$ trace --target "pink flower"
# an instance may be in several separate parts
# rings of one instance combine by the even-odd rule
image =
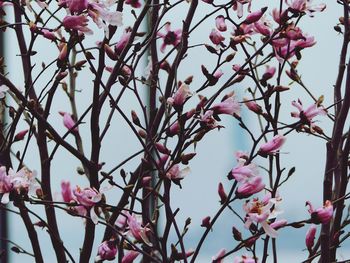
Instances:
[[[222,258],[224,255],[225,257],[226,251],[225,249],[221,249],[213,258],[212,256],[212,261],[215,261],[215,263],[223,263],[224,260],[219,258]]]
[[[63,201],[68,203],[72,201],[73,199],[74,201],[74,199],[70,185],[70,182],[68,181],[62,181],[61,184],[61,192],[63,200]]]
[[[1,201],[2,204],[7,204],[9,201],[9,195],[12,189],[13,189],[13,185],[11,182],[11,178],[7,175],[6,168],[5,166],[1,166],[0,169],[0,194],[2,194]]]
[[[268,64],[266,67],[265,73],[263,75],[261,80],[265,82],[273,77],[276,71],[276,68],[274,67],[270,67]]]
[[[257,176],[250,178],[237,188],[236,192],[236,196],[239,198],[246,198],[254,194],[259,192],[264,189],[265,185],[262,181],[262,179],[260,176]]]
[[[179,182],[187,176],[190,172],[190,168],[189,167],[183,168],[185,169],[180,170],[180,168],[178,164],[175,164],[170,167],[166,173],[166,177],[174,182],[174,183],[179,184]]]
[[[243,6],[244,4],[248,4],[248,12],[252,11],[251,10],[251,1],[253,0],[238,0],[233,3],[233,10],[236,10],[237,11],[237,15],[240,19],[243,15]]]
[[[307,206],[309,206],[308,212],[311,214],[311,218],[314,223],[316,224],[323,223],[321,224],[326,224],[330,222],[333,216],[333,206],[331,202],[332,201],[327,200],[324,206],[315,210],[312,205],[309,201],[306,202]]]
[[[319,115],[321,115],[322,116],[327,114],[326,109],[322,106],[317,105],[316,103],[311,105],[305,110],[304,111],[302,103],[299,98],[298,101],[293,101],[292,104],[295,107],[300,111],[298,112],[293,112],[292,111],[291,116],[295,118],[300,118],[301,122],[311,124],[311,126],[314,121],[313,122],[313,118]]]
[[[312,224],[308,231],[307,232],[305,239],[305,243],[308,250],[311,251],[314,245],[314,243],[316,232],[317,230],[316,225]]]
[[[279,220],[277,220],[269,225],[271,226],[271,227],[275,229],[278,229],[286,225],[287,224],[287,220],[283,219]]]
[[[266,234],[273,238],[277,238],[277,231],[268,223],[270,219],[276,218],[277,215],[281,213],[278,206],[280,199],[275,198],[271,198],[268,194],[261,202],[258,198],[256,198],[249,202],[244,204],[243,207],[244,210],[247,214],[245,220],[246,220],[245,227],[248,229],[253,222],[260,223],[264,230]],[[273,209],[271,213],[271,208]]]
[[[88,0],[67,0],[66,3],[71,13],[73,14],[75,13],[80,14],[88,8]]]
[[[131,250],[127,253],[126,253],[122,259],[122,263],[133,263],[134,260],[138,257],[139,253],[139,252],[132,250]]]
[[[171,31],[171,26],[170,22],[167,22],[165,25],[165,34],[158,32],[157,35],[161,37],[163,40],[163,42],[160,49],[163,54],[167,45],[173,45],[174,47],[178,45],[180,43],[181,39],[182,30],[180,29],[174,30],[176,31]]]
[[[66,112],[59,112],[60,115],[63,116],[63,123],[65,127],[69,130],[70,130],[75,133],[79,132],[78,131],[78,127],[76,126],[76,122],[75,122],[70,114]]]
[[[152,246],[152,245],[149,240],[147,234],[150,230],[146,227],[142,227],[141,223],[138,221],[134,215],[127,214],[127,224],[129,228],[129,230],[132,235],[136,240],[144,243],[148,245],[148,246]]]
[[[240,158],[239,160],[238,158],[238,163],[236,167],[232,169],[231,174],[234,179],[239,182],[247,181],[248,179],[253,177],[258,176],[259,172],[256,165],[253,163],[247,164],[246,166],[246,160],[242,158]]]
[[[269,141],[260,146],[259,153],[259,154],[264,155],[274,154],[275,153],[279,151],[279,150],[285,142],[286,141],[286,137],[282,135],[276,135]]]
[[[220,199],[220,203],[223,204],[227,201],[227,193],[226,195],[225,190],[222,183],[220,182],[218,186],[218,192]]]
[[[81,189],[81,188],[77,186],[73,191],[73,193],[78,203],[86,207],[92,207],[97,203],[101,201],[102,196],[96,189],[87,187],[88,188]]]
[[[50,40],[55,41],[56,39],[56,37],[54,33],[48,30],[44,29],[41,30],[41,31],[44,37]]]
[[[25,136],[28,132],[29,130],[27,129],[25,130],[23,130],[17,133],[14,138],[14,141],[19,141],[23,140]]]
[[[218,45],[222,43],[225,39],[224,35],[223,37],[222,35],[218,30],[214,29],[213,28],[209,36],[209,37],[213,44]]]
[[[171,105],[176,109],[181,108],[185,102],[192,94],[190,91],[189,86],[183,83],[177,90],[173,96],[174,97],[168,98],[167,102]]]
[[[251,257],[246,256],[243,256],[239,257],[235,257],[234,259],[234,263],[256,263],[258,262],[257,259],[255,259]]]
[[[131,34],[131,32],[124,32],[121,37],[117,44],[115,45],[114,50],[115,48],[115,53],[119,55],[123,50],[127,44],[130,38]]]
[[[312,17],[314,12],[321,12],[325,10],[326,6],[325,4],[313,5],[312,4],[313,0],[292,0],[292,2],[288,1],[290,0],[285,0],[286,4],[289,6],[289,10],[293,12],[304,12],[310,16]]]
[[[210,129],[214,129],[218,127],[218,125],[215,119],[213,118],[214,112],[213,110],[208,110],[204,112],[201,112],[200,116],[200,120],[201,124],[205,126]]]
[[[261,18],[261,19],[254,23],[255,31],[265,36],[269,36],[271,35],[273,31],[271,22],[269,21],[264,17]]]
[[[215,114],[222,114],[235,115],[240,116],[240,104],[234,98],[234,96],[230,96],[222,102],[215,105],[212,108]]]
[[[259,105],[254,101],[246,99],[248,98],[243,98],[243,99],[245,106],[247,106],[248,109],[256,113],[256,114],[260,114],[262,113],[262,109],[260,105]]]
[[[251,24],[257,22],[263,15],[265,13],[267,9],[267,7],[265,7],[255,12],[249,14],[243,22],[243,23],[247,24]]]
[[[215,22],[216,23],[216,27],[218,30],[223,32],[227,30],[227,25],[226,25],[224,16],[220,15],[216,17]]]
[[[206,217],[202,219],[202,223],[201,226],[204,227],[209,228],[210,226],[210,218],[211,220],[210,216],[206,216]]]
[[[96,258],[95,261],[102,261],[106,260],[110,261],[115,259],[117,252],[116,242],[113,240],[108,240],[110,241],[105,241],[99,245],[98,249],[98,253]]]
[[[179,133],[180,131],[180,125],[178,121],[174,122],[167,130],[167,135],[171,137]]]
[[[140,1],[138,0],[126,0],[125,3],[126,4],[130,5],[134,8],[140,8],[142,5]]]
[[[58,56],[58,60],[63,61],[67,58],[68,49],[67,48],[67,44],[65,43],[59,46],[59,50],[60,52]]]
[[[92,34],[92,30],[87,27],[89,21],[85,15],[75,15],[71,16],[67,16],[63,19],[62,24],[66,29],[75,30],[88,34]]]

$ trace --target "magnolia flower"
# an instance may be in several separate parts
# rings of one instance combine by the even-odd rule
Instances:
[[[73,14],[75,13],[80,14],[87,9],[89,4],[88,0],[66,0],[66,2],[65,2],[70,12]]]
[[[168,21],[165,25],[165,34],[158,32],[157,35],[161,37],[163,40],[163,42],[160,49],[163,54],[167,45],[172,45],[175,47],[180,43],[181,39],[182,30],[180,29],[174,30],[176,31],[171,31],[171,23],[169,22]]]
[[[234,258],[234,263],[256,263],[258,262],[257,259],[255,259],[251,257],[246,256],[242,255],[244,256],[238,257],[238,256]]]
[[[278,152],[286,140],[286,137],[282,135],[276,135],[269,141],[260,146],[259,153],[262,155],[274,154],[274,153]]]
[[[232,169],[231,174],[234,179],[239,182],[246,181],[250,178],[257,176],[258,176],[259,172],[256,165],[253,163],[247,164],[246,166],[246,159],[242,158],[238,158],[238,163],[236,167]]]
[[[74,200],[72,191],[70,186],[70,182],[68,181],[62,181],[61,184],[61,192],[63,200],[63,201],[68,203],[72,201],[73,200]]]
[[[324,206],[315,210],[312,205],[308,200],[305,205],[309,206],[308,212],[311,214],[311,218],[314,223],[316,224],[323,223],[321,224],[326,224],[330,222],[333,216],[333,206],[331,202],[332,201],[326,200]]]
[[[96,259],[95,257],[95,262],[100,261],[108,260],[109,261],[114,260],[116,256],[117,252],[116,242],[113,240],[108,240],[110,241],[105,241],[99,245],[98,249],[98,253]]]
[[[2,194],[1,201],[2,204],[7,204],[9,201],[9,195],[12,189],[13,189],[13,185],[11,182],[11,178],[7,175],[5,166],[1,166],[0,169],[0,194]]]
[[[236,10],[237,11],[237,15],[240,19],[243,15],[243,6],[244,4],[248,4],[248,12],[251,12],[251,1],[253,0],[238,0],[233,3],[233,10]]]
[[[131,263],[137,258],[140,253],[136,251],[132,250],[131,250],[125,254],[122,259],[122,262],[120,263]]]
[[[216,27],[218,30],[223,32],[227,30],[227,26],[225,22],[225,19],[223,15],[218,15],[220,16],[217,16],[215,20],[216,26]]]
[[[262,107],[254,101],[250,100],[246,98],[243,98],[244,103],[247,108],[252,111],[256,113],[257,114],[261,114],[262,112]]]
[[[271,227],[275,229],[278,229],[284,226],[288,223],[287,220],[283,219],[279,220],[277,220],[270,224]]]
[[[120,39],[117,43],[114,48],[115,49],[115,53],[119,55],[123,50],[127,44],[130,38],[131,34],[130,30],[129,32],[125,31],[122,35]]]
[[[144,243],[149,246],[152,246],[152,244],[149,240],[147,234],[150,230],[148,227],[142,227],[141,223],[138,221],[134,215],[127,214],[127,225],[131,234],[136,240]]]
[[[220,199],[220,203],[223,204],[227,201],[227,195],[224,188],[222,183],[220,182],[218,186],[218,192]]]
[[[301,122],[310,124],[312,127],[313,121],[314,123],[313,118],[319,115],[321,115],[322,116],[327,114],[326,109],[322,106],[319,105],[315,103],[311,105],[305,110],[304,111],[302,103],[299,98],[298,101],[294,101],[293,100],[292,105],[297,108],[299,112],[291,112],[291,116],[295,118],[300,118]]]
[[[244,210],[247,214],[245,220],[246,220],[245,227],[248,229],[253,222],[260,223],[266,234],[273,238],[277,238],[277,231],[269,224],[269,220],[276,218],[277,215],[281,213],[278,206],[278,202],[280,202],[280,198],[272,198],[268,195],[261,201],[257,198],[253,199],[253,200],[244,204],[243,207]],[[271,212],[272,206],[273,210]]]
[[[213,110],[215,114],[222,114],[235,115],[240,116],[240,112],[241,108],[239,103],[234,98],[234,96],[230,96],[222,102],[214,105],[211,109]]]
[[[134,8],[140,8],[142,5],[140,1],[138,0],[126,0],[125,3],[126,4],[130,5]]]
[[[250,178],[247,180],[237,188],[236,192],[236,196],[239,198],[246,198],[254,194],[259,192],[265,188],[265,184],[262,182],[262,178],[260,176],[256,176],[251,178]]]
[[[188,98],[192,96],[192,94],[190,91],[189,86],[183,83],[177,90],[173,96],[167,100],[168,104],[172,105],[174,108],[178,108],[182,106],[184,106],[183,105],[187,99]]]
[[[59,112],[60,115],[63,116],[63,123],[66,128],[71,131],[75,133],[78,133],[78,126],[77,128],[76,123],[73,119],[71,115],[72,114],[70,114],[66,112]]]
[[[218,259],[221,258],[226,254],[226,250],[225,249],[221,249],[213,258],[212,256],[212,261],[215,261],[217,263],[223,263],[224,260],[222,259]]]
[[[84,15],[76,15],[70,16],[68,15],[63,19],[62,24],[66,29],[75,30],[79,31],[80,32],[88,34],[92,34],[93,33],[92,30],[87,27],[88,25],[88,18]]]
[[[267,64],[266,69],[262,77],[261,81],[265,82],[273,77],[276,71],[276,68],[274,67],[272,67],[268,65]]]
[[[47,39],[54,41],[56,40],[56,36],[55,33],[45,29],[42,29],[41,31],[44,37]]]
[[[87,188],[81,189],[81,188],[77,186],[73,191],[74,197],[75,195],[75,200],[85,208],[89,210],[91,219],[96,225],[98,222],[98,217],[95,212],[95,204],[101,201],[102,197],[101,193],[100,193],[95,189],[91,188]],[[79,212],[86,212],[85,209],[84,209],[76,211],[80,214]],[[76,207],[79,208],[79,207],[80,206]]]
[[[254,24],[254,31],[261,34],[265,36],[271,36],[272,32],[273,32],[272,23],[264,16],[256,22]]]
[[[4,98],[6,94],[6,92],[10,89],[5,85],[0,85],[0,99]]]
[[[263,15],[266,12],[267,8],[268,7],[265,7],[257,11],[250,13],[243,22],[243,23],[247,24],[251,24],[257,22]]]
[[[191,171],[189,167],[185,167],[184,169],[180,170],[180,168],[178,164],[175,164],[170,167],[166,173],[166,177],[174,182],[174,183],[179,184],[179,182],[187,176],[190,172]]]
[[[214,112],[213,110],[208,110],[204,112],[202,111],[200,115],[200,120],[201,124],[205,125],[206,127],[210,129],[214,129],[214,128],[218,127],[218,125],[215,119],[213,118]]]
[[[218,30],[214,29],[213,28],[209,36],[209,37],[213,44],[218,45],[222,43],[225,39],[224,35],[223,37],[222,35]]]
[[[289,10],[290,10],[293,12],[303,12],[307,14],[312,17],[314,12],[321,12],[325,10],[326,6],[325,4],[313,5],[312,4],[313,0],[293,0],[290,2],[289,0],[285,0],[286,4],[289,6]]]
[[[314,243],[316,232],[317,230],[316,225],[312,224],[308,231],[307,232],[305,239],[305,243],[308,250],[311,251],[314,245]]]
[[[23,130],[17,133],[14,138],[14,141],[19,141],[23,140],[25,136],[28,132],[29,130],[27,129],[25,130]]]

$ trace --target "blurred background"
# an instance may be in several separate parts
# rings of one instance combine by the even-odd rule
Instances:
[[[219,201],[217,195],[217,185],[221,181],[227,190],[231,183],[226,177],[228,171],[237,164],[233,154],[238,150],[249,151],[250,143],[248,136],[240,130],[234,118],[224,117],[221,123],[226,127],[218,132],[211,132],[197,147],[197,155],[191,164],[191,173],[182,183],[183,189],[174,188],[172,199],[173,208],[179,207],[178,220],[181,228],[190,216],[192,223],[184,241],[187,247],[195,247],[203,231],[200,226],[202,218],[214,215],[219,208]],[[292,222],[308,217],[305,201],[309,200],[318,207],[322,204],[322,188],[325,154],[325,145],[322,140],[308,135],[292,133],[283,148],[282,164],[287,170],[295,166],[296,172],[287,184],[280,189],[280,194],[283,199],[282,207],[284,212],[280,217]],[[342,12],[341,7],[334,1],[329,1],[327,8],[323,13],[316,14],[315,18],[304,18],[300,25],[303,31],[315,36],[317,43],[313,48],[303,51],[303,58],[298,66],[298,70],[305,84],[316,97],[325,96],[324,106],[332,105],[333,84],[335,83],[342,37],[333,28]],[[107,171],[135,152],[141,149],[130,130],[123,120],[117,114],[111,128],[102,146],[101,161],[105,162]],[[211,257],[217,253],[221,248],[232,249],[235,244],[231,232],[232,225],[243,229],[242,223],[230,211],[226,211],[205,243],[197,262],[211,262]],[[277,242],[279,261],[285,263],[295,263],[307,258],[304,241],[307,228],[288,230],[281,230]],[[52,164],[52,190],[59,195],[61,180],[70,180],[73,185],[88,186],[86,178],[77,174],[76,169],[80,165],[78,161],[68,156],[66,151],[60,147]],[[67,216],[63,211],[57,210],[58,223],[62,238],[72,254],[77,257],[83,238],[83,223],[81,219]],[[4,48],[7,66],[10,77],[18,86],[23,88],[23,81],[20,66],[19,50],[12,30],[7,30],[1,37],[1,44]],[[191,60],[185,60],[183,65],[179,70],[179,75],[184,79],[190,75],[201,75],[200,64],[208,66],[215,62],[214,57],[204,55],[195,48],[188,53]],[[288,94],[282,97],[282,122],[289,123],[293,121],[289,113],[294,109],[289,102],[299,98],[307,105],[313,102],[299,85],[293,84]],[[8,222],[7,227],[10,239],[29,251],[31,247],[27,237],[24,225],[18,216],[7,213]],[[92,78],[84,71],[78,79],[78,110],[80,115],[90,102],[92,87]],[[65,129],[58,111],[68,111],[68,99],[62,91],[56,98],[49,121],[64,135]],[[214,25],[215,16],[205,21],[190,38],[191,45],[209,42],[208,36]],[[48,41],[38,42],[35,47],[38,52],[35,58],[36,62],[53,60],[57,55],[57,49],[53,46],[47,46]],[[37,228],[45,262],[55,262],[55,256],[46,231]],[[30,152],[24,161],[30,168],[39,170],[39,156],[34,140],[30,142]],[[127,114],[132,109],[137,111],[135,98],[130,94],[123,97],[120,106]],[[243,107],[242,114],[251,129],[259,132],[257,119]],[[9,252],[9,263],[33,262],[30,257]],[[243,82],[233,88],[241,99],[251,84]],[[267,5],[274,6],[280,1],[253,1],[253,11]],[[87,138],[84,146],[86,153],[90,151],[88,128],[86,123],[86,129],[81,129],[83,138]],[[346,242],[340,250],[345,260],[350,257],[350,243]],[[331,122],[324,117],[319,125],[329,134],[331,130]],[[104,227],[97,225],[95,251],[102,237]],[[181,27],[181,19],[169,16],[165,18],[172,22],[172,28]],[[122,167],[127,171],[132,171],[140,161],[136,159]],[[204,14],[208,12],[207,5],[201,2],[197,14]],[[243,216],[242,200],[233,206]],[[224,82],[233,72],[228,68],[220,81]],[[118,194],[107,193],[109,202],[113,203],[113,199],[117,200]],[[43,207],[32,207],[33,210],[43,214]],[[45,85],[45,75],[38,82],[37,86]],[[182,14],[181,4],[173,13]],[[20,150],[23,145],[14,146],[13,152]],[[290,79],[283,79],[284,85],[289,85]],[[39,72],[40,67],[35,67],[33,73]],[[107,117],[108,111],[102,113],[103,118]],[[229,257],[226,261],[231,263],[233,257]],[[195,78],[194,85],[201,82]],[[143,97],[147,97],[147,92],[142,92]],[[73,136],[67,138],[73,143]],[[8,16],[12,15],[8,7]],[[144,67],[149,63],[145,59]],[[2,223],[1,230],[6,229]],[[199,21],[200,15],[194,19]]]

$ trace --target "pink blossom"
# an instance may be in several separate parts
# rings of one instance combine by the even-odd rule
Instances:
[[[312,224],[308,231],[307,232],[305,239],[305,243],[308,250],[311,251],[314,245],[314,243],[316,232],[317,230],[316,225]]]
[[[180,131],[180,125],[178,121],[174,122],[167,130],[167,135],[171,137],[179,133]]]
[[[222,114],[235,115],[240,116],[240,104],[234,98],[234,96],[230,96],[222,102],[214,105],[212,108],[215,114]]]
[[[148,245],[148,246],[152,246],[152,245],[149,240],[147,234],[150,230],[146,227],[142,227],[141,223],[137,220],[135,216],[133,215],[128,214],[127,217],[127,223],[130,232],[135,239]]]
[[[67,0],[66,3],[70,12],[73,14],[76,13],[76,14],[80,14],[88,8],[88,0]]]
[[[275,67],[271,67],[268,65],[267,64],[266,69],[262,77],[262,80],[265,82],[273,77],[276,71],[276,68]]]
[[[249,14],[246,18],[243,23],[247,24],[251,24],[257,22],[263,15],[266,12],[267,8],[268,7],[265,7],[259,10]]]
[[[134,8],[140,8],[142,5],[140,1],[138,0],[126,0],[125,3],[126,4],[127,4],[133,7]]]
[[[222,43],[225,39],[224,35],[223,37],[222,34],[216,29],[212,29],[211,33],[210,33],[209,37],[213,44],[218,45]]]
[[[189,86],[183,83],[177,90],[173,96],[174,97],[168,98],[167,102],[175,108],[177,108],[182,107],[185,102],[192,94],[190,91]]]
[[[330,222],[333,216],[333,206],[331,202],[332,201],[326,200],[324,206],[319,208],[315,210],[310,202],[308,200],[306,203],[309,207],[308,211],[311,215],[311,219],[315,222],[313,223],[320,224],[318,223],[326,224]]]
[[[78,126],[77,128],[76,123],[73,119],[71,115],[72,114],[70,114],[66,112],[59,112],[60,115],[63,116],[63,123],[65,127],[69,130],[70,130],[75,133],[79,132],[78,131]]]
[[[285,0],[286,4],[289,6],[289,10],[293,12],[304,12],[310,16],[312,17],[315,12],[321,12],[325,10],[326,6],[325,4],[313,5],[312,4],[313,0],[291,0],[291,3],[289,0]]]
[[[27,129],[25,130],[23,130],[17,133],[14,138],[14,141],[19,141],[23,140],[25,136],[28,132],[29,130]]]
[[[71,16],[67,16],[63,19],[62,24],[66,29],[76,30],[87,34],[92,34],[92,30],[87,27],[89,21],[85,15],[75,15]]]
[[[133,263],[134,260],[138,257],[139,253],[139,252],[132,250],[130,250],[130,251],[126,253],[122,259],[122,263]]]
[[[227,25],[226,25],[224,16],[220,15],[216,17],[215,22],[216,23],[216,27],[218,30],[223,32],[227,30]]]
[[[234,263],[256,263],[258,262],[257,259],[255,259],[251,257],[245,256],[244,255],[240,257],[235,257],[234,259]]]
[[[218,192],[220,199],[220,203],[223,204],[227,201],[227,193],[226,195],[225,190],[222,183],[220,182],[218,186]]]
[[[275,229],[278,229],[286,225],[287,224],[287,220],[283,219],[279,219],[281,220],[277,220],[269,225],[271,226],[271,227]]]
[[[41,30],[41,31],[44,37],[50,40],[55,41],[56,39],[56,37],[54,33],[48,30],[44,29]]]
[[[261,19],[254,23],[255,31],[265,36],[269,36],[271,35],[273,31],[271,22],[269,21],[264,17],[261,18]]]
[[[293,112],[292,111],[291,116],[295,118],[300,118],[300,119],[303,123],[307,123],[312,125],[313,121],[313,118],[319,115],[321,115],[322,116],[327,114],[326,109],[322,106],[319,105],[315,103],[311,105],[305,110],[304,111],[302,103],[300,99],[298,99],[298,101],[294,101],[293,100],[292,105],[297,108],[299,112]]]
[[[201,112],[200,116],[200,120],[201,124],[206,126],[206,127],[210,129],[214,129],[218,127],[218,125],[215,119],[213,118],[214,112],[213,110],[208,110],[204,112]]]
[[[259,153],[262,155],[274,154],[274,153],[278,152],[285,142],[286,141],[286,137],[282,135],[276,135],[269,141],[260,146]]]
[[[177,164],[170,166],[170,168],[166,173],[166,177],[171,180],[175,182],[176,183],[178,183],[187,176],[190,172],[190,168],[189,167],[183,168],[185,169],[180,170],[180,166]]]
[[[215,261],[215,263],[223,263],[224,259],[220,259],[218,258],[222,258],[224,255],[225,257],[226,251],[225,249],[221,249],[213,258],[212,256],[212,261]]]
[[[105,241],[99,245],[98,249],[98,253],[96,258],[95,261],[102,261],[106,260],[110,261],[115,259],[117,253],[117,249],[116,244],[114,240],[108,240],[110,241]]]
[[[241,158],[240,158],[236,167],[232,169],[231,174],[234,179],[239,182],[242,182],[248,180],[248,179],[253,177],[258,176],[259,172],[256,165],[254,163],[246,164],[246,160]]]
[[[248,12],[252,11],[251,10],[251,1],[253,0],[238,0],[233,2],[233,10],[236,10],[237,11],[237,15],[240,19],[243,15],[243,6],[246,4],[248,4]]]
[[[1,166],[0,169],[0,194],[2,194],[1,201],[2,204],[7,204],[9,201],[9,195],[12,189],[13,189],[13,185],[11,182],[11,178],[7,175],[5,166]]]
[[[68,181],[62,181],[61,184],[61,192],[63,200],[63,201],[68,203],[72,201],[73,199],[74,201],[74,199],[70,185],[70,182]]]
[[[206,228],[210,227],[210,218],[211,220],[210,216],[206,216],[206,217],[202,219],[202,224],[201,225],[202,227],[206,227]]]
[[[260,176],[256,176],[251,178],[250,178],[247,180],[237,188],[236,192],[236,196],[239,198],[246,198],[254,194],[259,192],[264,189],[265,185],[262,181],[262,179]]]
[[[213,77],[218,80],[219,79],[220,79],[223,74],[224,74],[221,69],[216,70],[213,74]]]
[[[123,50],[127,44],[130,38],[131,34],[131,32],[124,32],[121,37],[117,44],[115,45],[114,50],[115,48],[115,53],[119,55]]]
[[[83,189],[77,186],[73,191],[73,193],[78,203],[86,207],[92,207],[97,203],[101,201],[102,196],[96,189],[88,187]]]
[[[33,193],[40,187],[37,185],[36,178],[36,171],[32,172],[27,169],[27,168],[23,167],[22,169],[16,172],[10,168],[8,171],[8,175],[13,186],[13,189],[17,191],[19,193],[24,191],[29,193]]]
[[[251,201],[244,204],[243,207],[244,211],[247,213],[245,227],[248,229],[253,222],[260,223],[264,230],[266,234],[273,238],[277,238],[277,231],[268,223],[270,219],[274,218],[281,213],[278,206],[278,202],[280,202],[280,198],[271,198],[268,194],[264,199],[260,201],[257,197]],[[274,210],[271,212],[271,208]]]
[[[58,60],[63,61],[67,58],[68,51],[67,46],[67,44],[65,43],[59,46],[59,50],[60,52],[58,56]]]
[[[248,109],[258,114],[261,114],[262,113],[262,109],[260,105],[259,105],[254,101],[246,99],[248,98],[243,98],[243,99],[245,106],[247,106]]]
[[[180,29],[174,30],[176,31],[171,31],[171,26],[170,22],[167,22],[165,25],[165,34],[158,32],[157,35],[161,37],[163,40],[163,42],[160,49],[163,54],[167,45],[173,45],[174,47],[178,45],[180,43],[181,39],[182,30]]]

